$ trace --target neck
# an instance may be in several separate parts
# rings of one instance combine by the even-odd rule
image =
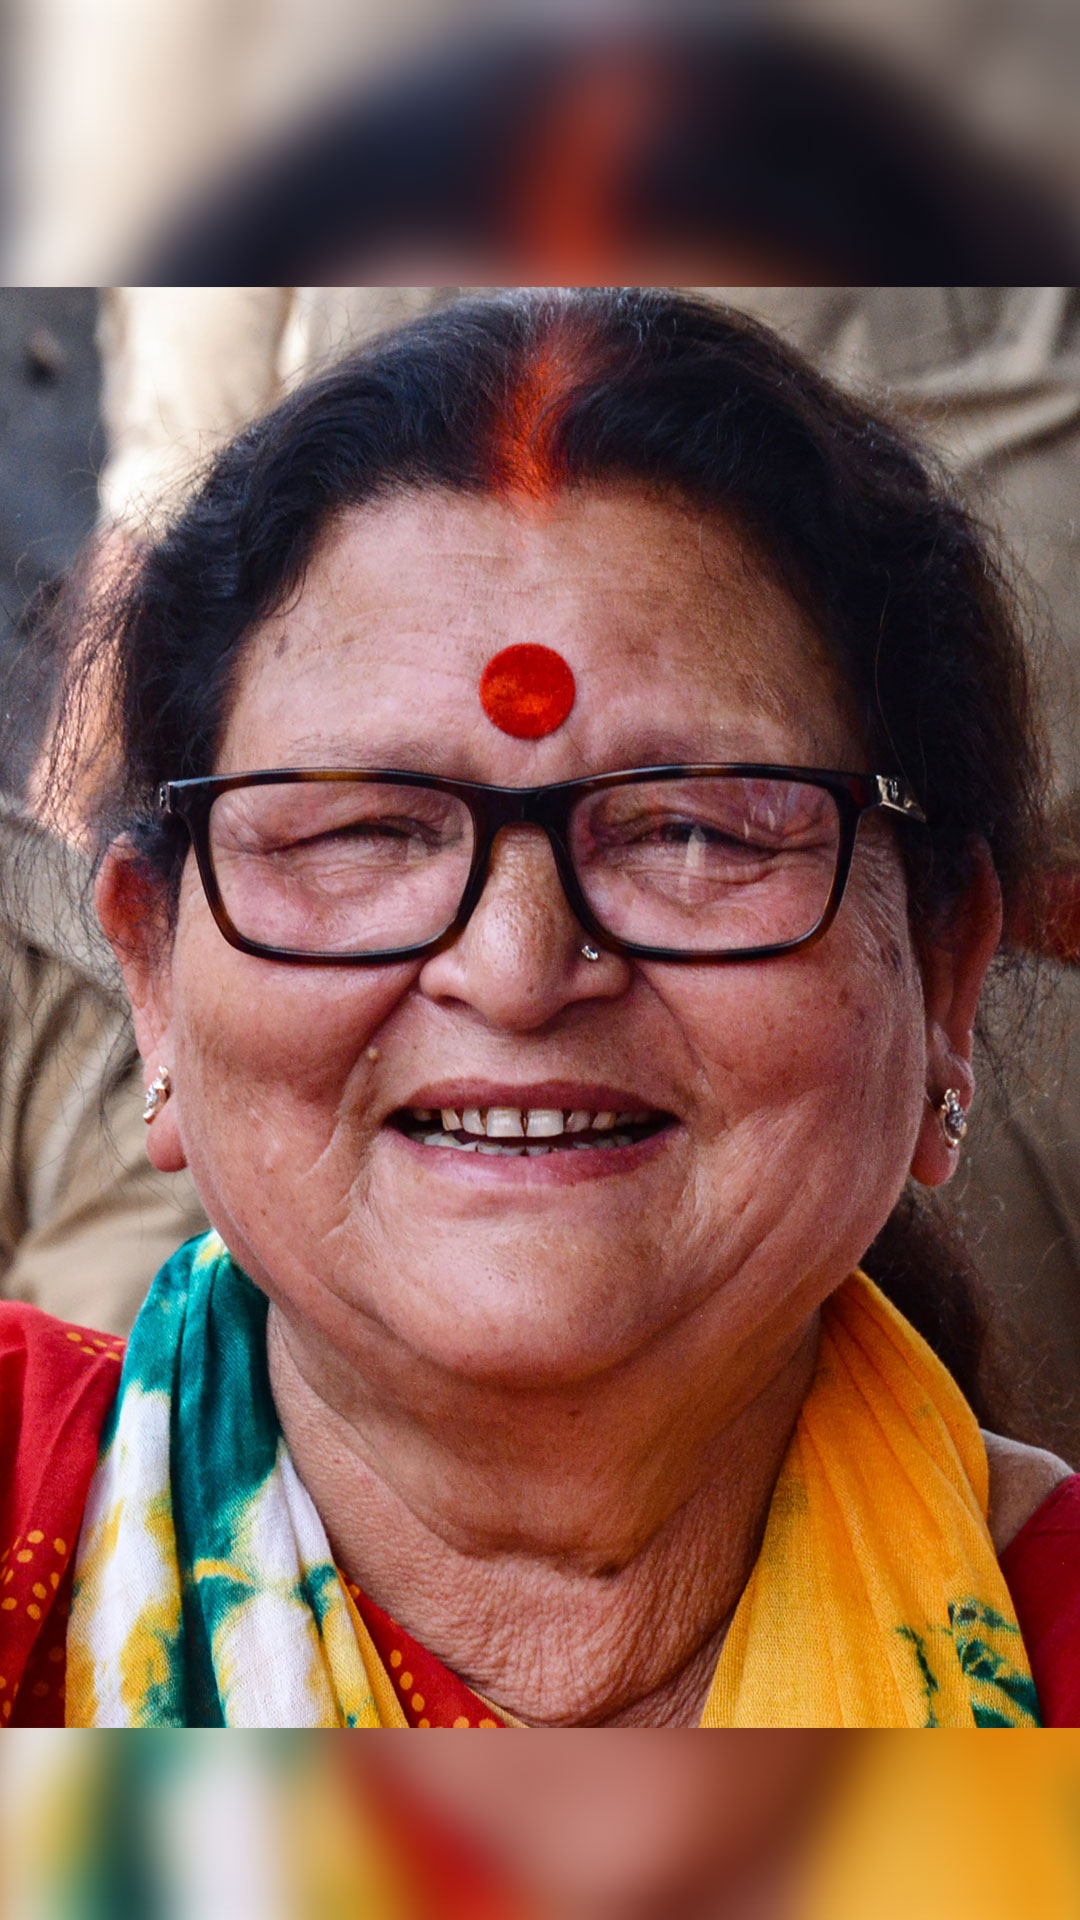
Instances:
[[[484,1697],[531,1725],[697,1725],[728,1624],[756,1558],[775,1481],[814,1367],[819,1329],[816,1313],[780,1337],[763,1332],[719,1385],[686,1334],[601,1379],[554,1389],[508,1389],[449,1377],[393,1350],[384,1333],[367,1330],[360,1364],[272,1306],[267,1340],[273,1394],[294,1463],[323,1520],[338,1566],[409,1632]]]

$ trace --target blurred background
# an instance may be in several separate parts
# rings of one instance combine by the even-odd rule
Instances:
[[[967,279],[988,282],[1064,278],[1080,218],[1080,134],[1074,109],[1080,26],[1071,0],[715,0],[709,6],[678,0],[396,0],[155,0],[14,0],[9,13],[9,190],[4,276],[10,284],[161,280],[568,281]]]
[[[100,410],[100,366],[96,342],[97,296],[92,288],[27,288],[8,289],[0,300],[0,439],[5,467],[0,486],[0,662],[12,661],[29,611],[44,604],[97,519],[97,475],[105,452]],[[29,757],[45,721],[51,689],[51,662],[35,651],[27,654],[22,692],[27,708],[18,732],[8,742],[10,759],[0,772],[0,785],[21,790],[29,770]]]
[[[1080,1734],[1020,1733],[988,1743],[975,1730],[940,1733],[931,1743],[900,1733],[721,1731],[702,1741],[693,1731],[505,1731],[510,1743],[372,1742],[373,1736],[269,1733],[10,1733],[0,1752],[0,1903],[12,1920],[357,1920],[915,1920],[1072,1920],[1080,1903]]]

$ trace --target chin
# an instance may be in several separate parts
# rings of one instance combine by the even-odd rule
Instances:
[[[497,1272],[485,1266],[470,1287],[459,1263],[452,1295],[446,1292],[444,1269],[438,1276],[420,1276],[406,1294],[380,1301],[380,1319],[412,1352],[440,1370],[494,1388],[526,1391],[572,1389],[626,1362],[654,1337],[659,1327],[652,1316],[638,1314],[631,1321],[625,1310],[625,1275],[617,1288],[613,1279],[596,1273],[592,1286],[568,1294],[564,1268],[546,1288],[542,1274],[534,1272],[527,1280],[518,1272]]]

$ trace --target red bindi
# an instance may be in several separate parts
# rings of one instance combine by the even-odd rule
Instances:
[[[505,648],[487,663],[480,678],[480,701],[487,716],[499,729],[515,737],[533,739],[550,734],[564,722],[574,703],[576,690],[574,676],[569,666],[557,652],[540,644],[524,643]]]

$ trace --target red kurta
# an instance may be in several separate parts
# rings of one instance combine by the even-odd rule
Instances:
[[[1031,1516],[1000,1557],[1028,1654],[1045,1727],[1080,1727],[1080,1473],[1063,1481]]]
[[[66,1635],[75,1550],[103,1423],[117,1393],[123,1350],[122,1340],[76,1328],[19,1303],[2,1303],[0,1313],[0,1716],[11,1725],[62,1725]]]

